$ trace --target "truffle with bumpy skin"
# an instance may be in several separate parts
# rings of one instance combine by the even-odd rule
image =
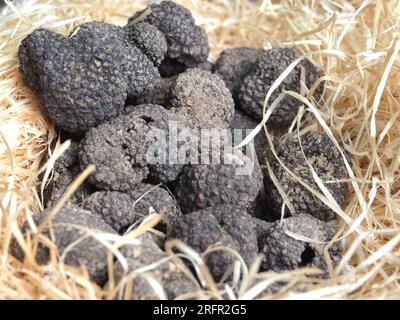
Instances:
[[[277,272],[296,269],[300,267],[310,266],[319,268],[326,271],[327,267],[324,257],[324,250],[327,242],[330,241],[335,234],[335,224],[323,222],[307,214],[303,214],[297,216],[284,219],[282,225],[279,220],[272,224],[264,230],[263,236],[259,238],[259,243],[263,243],[264,246],[262,250],[265,255],[261,266],[263,270],[273,270]],[[336,263],[340,260],[340,245],[336,242],[329,250],[330,255],[333,262]],[[287,233],[288,232],[304,238],[308,241],[297,240]]]
[[[126,193],[115,191],[101,191],[93,193],[84,203],[84,208],[98,215],[118,232],[122,233],[133,224],[143,220],[149,213],[150,206],[158,213],[164,212],[162,223],[168,225],[171,219],[180,214],[176,201],[172,198],[168,191],[157,186],[142,183],[135,186],[131,190]]]
[[[262,176],[259,167],[248,158],[241,154],[231,154],[231,163],[219,164],[202,164],[194,165],[190,164],[184,167],[178,178],[175,190],[175,195],[181,207],[183,213],[188,213],[196,210],[223,204],[230,204],[248,209],[252,207],[255,200],[262,186]],[[239,172],[246,167],[245,172]]]
[[[130,42],[134,44],[138,48],[157,66],[162,62],[167,51],[167,43],[164,34],[157,29],[156,27],[145,22],[141,22],[124,28],[128,38]]]
[[[54,217],[51,221],[52,236],[48,226],[45,227],[42,234],[51,240],[54,235],[53,241],[57,248],[57,252],[59,257],[65,254],[63,263],[76,267],[85,266],[92,280],[103,286],[107,278],[107,257],[108,249],[95,238],[92,234],[105,233],[115,234],[114,230],[100,218],[87,211],[74,206],[64,206]],[[42,243],[39,243],[36,253],[36,259],[39,264],[44,264],[48,263],[50,256],[49,248]],[[13,255],[20,260],[24,260],[24,252],[15,240],[11,247]],[[48,209],[33,217],[36,225],[40,225],[47,217],[51,209]],[[27,221],[22,227],[22,231],[25,233],[31,230]],[[86,230],[90,231],[89,234]]]
[[[259,51],[253,48],[243,47],[233,48],[222,51],[221,55],[217,60],[215,64],[214,73],[219,76],[224,80],[226,85],[231,92],[236,101],[238,93],[243,80],[251,71],[253,65],[257,59],[259,54]]]
[[[155,85],[159,78],[158,70],[146,56],[137,48],[127,44],[121,28],[101,22],[90,22],[81,25],[78,31],[69,38],[45,29],[36,30],[26,37],[20,44],[18,54],[20,69],[25,81],[39,97],[45,110],[58,127],[70,132],[76,132],[85,131],[102,122],[117,116],[124,106],[125,101],[128,95],[137,96],[151,90]]]
[[[52,178],[44,193],[46,208],[54,206],[61,198],[65,193],[68,187],[79,174],[80,173],[80,169],[78,161],[79,143],[71,141],[69,148],[57,159],[54,165]],[[79,204],[88,196],[92,193],[92,187],[88,182],[84,181],[68,200],[68,203],[73,204]]]
[[[136,242],[125,246],[120,249],[126,260],[128,268],[126,272],[121,264],[118,260],[114,263],[114,276],[116,283],[122,280],[124,281],[119,292],[125,297],[136,300],[142,300],[159,299],[164,297],[157,295],[159,291],[154,288],[151,281],[160,284],[167,299],[173,299],[186,294],[194,293],[198,288],[197,282],[182,271],[172,260],[168,259],[167,254],[158,248],[156,244],[147,232],[134,239]],[[136,272],[139,269],[157,263],[157,266],[146,271]]]
[[[301,147],[298,139],[284,145],[278,155],[285,166],[299,179],[318,192],[322,193],[313,177],[309,165],[311,165],[315,172],[324,184],[338,204],[342,205],[345,199],[347,192],[347,183],[343,181],[348,177],[344,161],[339,151],[329,137],[325,133],[310,132],[300,137]],[[274,158],[271,162],[271,169],[280,185],[287,198],[294,208],[293,214],[310,214],[321,220],[331,220],[335,218],[335,212],[293,178],[287,170],[281,166],[277,160]],[[266,176],[265,183],[268,202],[274,214],[278,217],[280,216],[283,202],[281,195],[269,176]],[[348,162],[352,161],[347,157]]]
[[[189,125],[193,128],[227,128],[233,119],[234,113],[234,102],[231,93],[226,87],[223,80],[210,72],[196,68],[192,68],[179,75],[172,88],[171,95],[171,103],[172,107],[171,111],[186,115],[189,120]]]
[[[254,119],[260,121],[263,116],[263,108],[266,96],[268,91],[274,82],[297,57],[292,49],[286,48],[276,48],[267,50],[260,54],[251,71],[244,79],[240,88],[238,99],[238,107]],[[301,73],[304,68],[304,75],[307,88],[310,89],[322,75],[321,71],[308,60],[304,58],[286,77],[276,90],[274,91],[269,100],[269,106],[280,95],[283,90],[300,93]],[[279,104],[277,108],[272,113],[267,123],[277,127],[290,124],[294,119],[301,104],[299,100],[291,96],[287,95]],[[313,96],[317,100],[321,97],[323,90],[323,82],[315,90]]]
[[[176,238],[181,240],[199,253],[203,253],[208,249],[220,246],[229,248],[238,252],[244,260],[247,265],[251,264],[255,258],[258,252],[255,228],[251,218],[244,209],[233,206],[225,205],[208,208],[185,215],[172,220],[172,226],[168,233],[168,239]],[[228,268],[237,260],[235,256],[226,250],[218,250],[207,254],[205,261],[211,273],[218,282]]]
[[[118,117],[91,129],[86,134],[80,145],[80,150],[79,157],[82,170],[92,163],[96,166],[96,170],[93,174],[89,176],[89,181],[101,189],[119,191],[128,191],[147,177],[148,173],[146,158],[147,145],[146,140],[147,135],[150,129],[145,120],[137,116],[130,114],[123,114]]]
[[[158,4],[150,4],[148,9],[139,12],[134,15],[128,20],[128,24],[133,23],[138,18],[156,27],[165,35],[168,45],[168,49],[166,54],[166,58],[176,60],[187,66],[193,66],[207,59],[209,53],[208,38],[206,33],[203,29],[196,25],[191,13],[184,7],[171,1],[164,1]]]

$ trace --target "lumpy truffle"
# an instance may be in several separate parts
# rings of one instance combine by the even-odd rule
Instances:
[[[260,54],[251,71],[244,79],[240,88],[238,99],[238,107],[254,119],[260,121],[263,117],[263,108],[265,99],[268,91],[274,82],[297,57],[292,49],[286,48],[276,48],[267,50]],[[305,75],[304,73],[307,88],[310,89],[314,84],[322,75],[321,71],[308,60],[304,58],[287,76],[280,85],[273,93],[269,100],[269,105],[280,95],[283,90],[300,93],[301,71],[304,67]],[[301,104],[299,100],[291,96],[286,96],[272,113],[267,124],[277,127],[289,124],[293,121]],[[321,96],[323,91],[323,82],[314,90],[314,97],[317,101]]]
[[[299,179],[318,192],[322,193],[313,177],[307,161],[313,168],[318,176],[332,195],[339,205],[343,205],[347,192],[347,183],[343,181],[348,177],[346,168],[341,154],[327,135],[323,133],[310,132],[300,137],[301,147],[298,139],[284,145],[278,154],[278,156],[288,169],[292,171]],[[276,159],[271,160],[271,168],[288,199],[293,206],[294,210],[293,214],[310,214],[322,220],[331,220],[335,218],[335,214],[333,210],[326,205],[298,182],[282,167]],[[275,185],[267,175],[266,177],[265,188],[267,193],[268,201],[273,212],[278,217],[281,213],[283,200]],[[302,154],[301,145],[304,152]]]

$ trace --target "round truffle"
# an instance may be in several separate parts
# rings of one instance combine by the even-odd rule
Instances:
[[[187,66],[192,66],[207,59],[209,51],[208,40],[207,34],[203,29],[196,25],[191,13],[184,7],[171,1],[163,1],[160,3],[149,4],[150,12],[148,15],[146,9],[135,14],[128,21],[128,25],[137,19],[143,17],[143,21],[147,22],[156,27],[165,35],[168,45],[168,49],[166,55],[167,58],[176,60]]]
[[[196,292],[198,284],[190,278],[171,260],[167,260],[167,254],[161,250],[154,241],[150,234],[145,233],[134,239],[135,243],[123,246],[120,250],[126,260],[128,267],[126,271],[118,260],[114,264],[114,276],[116,283],[124,280],[119,293],[126,297],[136,300],[140,300],[161,299],[158,293],[151,284],[150,280],[156,281],[162,288],[165,294],[168,299],[175,299],[182,295]],[[157,263],[157,266],[145,271],[137,272],[138,269]]]
[[[147,135],[150,129],[145,120],[132,114],[127,115],[123,114],[118,117],[91,129],[86,134],[80,145],[80,151],[79,156],[81,168],[84,169],[89,165],[93,163],[96,167],[96,171],[89,177],[89,181],[99,188],[104,190],[125,191],[132,189],[134,185],[139,183],[147,177],[148,171],[146,157],[147,146],[146,139]]]
[[[162,222],[165,226],[172,218],[181,214],[175,201],[168,192],[168,191],[157,186],[142,183],[133,187],[133,189],[126,193],[115,191],[101,191],[93,193],[84,203],[84,208],[98,215],[118,232],[122,233],[133,224],[142,220],[149,214],[150,206],[158,213],[163,212],[164,216]]]
[[[172,88],[171,95],[172,95],[171,102],[172,107],[171,111],[186,115],[192,128],[227,128],[233,119],[234,113],[234,102],[230,92],[226,87],[223,80],[210,72],[196,68],[192,68],[179,75]]]
[[[261,237],[259,237],[259,243],[263,243],[263,250],[264,257],[261,266],[263,270],[273,270],[277,272],[296,269],[301,267],[310,266],[319,268],[326,271],[327,267],[324,257],[324,249],[327,242],[331,240],[335,233],[335,226],[330,223],[326,223],[308,215],[303,214],[298,216],[284,219],[282,225],[280,221],[275,222],[265,229]],[[336,263],[340,258],[340,245],[337,243],[330,248],[331,259]],[[304,238],[311,241],[306,241],[298,240],[287,234],[287,231]]]
[[[125,31],[130,42],[134,44],[138,48],[157,66],[162,62],[167,51],[167,43],[164,34],[158,30],[155,26],[145,22],[135,24],[131,25],[125,27]]]
[[[235,100],[237,99],[238,92],[242,83],[244,78],[249,74],[254,64],[257,59],[259,54],[258,50],[253,48],[243,47],[236,47],[238,48],[227,49],[223,51],[217,60],[214,69],[214,73],[219,76],[223,79],[227,87],[231,92]]]
[[[318,176],[332,195],[339,205],[342,205],[346,197],[347,191],[347,183],[342,181],[348,177],[344,161],[339,151],[327,135],[323,133],[310,132],[300,137],[301,146],[298,139],[284,145],[278,154],[278,156],[284,164],[293,174],[310,187],[319,192],[322,193],[313,177],[312,173],[307,162],[311,165]],[[321,220],[331,220],[335,218],[335,212],[294,179],[279,163],[275,158],[271,162],[271,168],[287,198],[293,206],[294,210],[293,214],[310,214]],[[283,200],[278,190],[270,178],[266,176],[265,187],[269,204],[276,217],[280,216],[283,204]]]
[[[100,22],[90,22],[82,25],[72,37],[68,38],[45,29],[36,30],[26,37],[19,46],[18,57],[21,71],[25,81],[35,92],[39,97],[45,110],[58,127],[70,132],[81,132],[118,115],[123,108],[127,95],[140,95],[153,88],[159,78],[158,70],[144,54],[138,49],[125,43],[121,28]]]
[[[115,234],[114,230],[100,218],[87,211],[74,206],[64,206],[54,217],[51,222],[52,233],[54,236],[53,242],[57,247],[58,256],[65,254],[64,263],[75,267],[85,266],[92,280],[102,285],[105,283],[107,276],[107,259],[108,249],[91,235],[99,233],[108,233]],[[36,259],[39,264],[46,264],[50,258],[48,247],[41,243],[39,243],[36,253]],[[13,255],[20,260],[24,260],[24,252],[15,240],[11,247]],[[33,217],[36,225],[40,225],[45,220],[51,209],[49,209]],[[49,229],[47,225],[43,231],[43,235],[52,240]],[[21,230],[25,233],[30,231],[29,224],[26,221]],[[85,230],[90,229],[90,234]]]
[[[190,164],[184,167],[178,178],[175,190],[175,195],[183,213],[188,213],[196,210],[223,204],[228,204],[246,208],[251,208],[262,186],[262,176],[259,167],[254,164],[250,159],[241,154],[231,154],[231,163],[217,164],[202,164],[194,165]]]
[[[263,108],[266,96],[268,91],[274,82],[297,57],[292,49],[286,48],[276,48],[262,52],[252,68],[251,72],[245,77],[240,88],[238,99],[238,107],[254,119],[260,122],[263,117]],[[283,90],[300,93],[301,73],[303,67],[307,88],[311,88],[314,84],[322,75],[321,71],[308,60],[304,58],[287,76],[280,85],[273,93],[269,100],[269,106],[280,95]],[[279,104],[277,108],[272,113],[267,123],[277,127],[290,124],[294,119],[302,102],[295,98],[287,95]],[[321,97],[324,85],[321,83],[314,92],[314,98],[317,100]]]
[[[227,205],[208,208],[173,219],[171,228],[168,234],[168,239],[176,238],[179,239],[200,253],[204,253],[208,249],[221,246],[229,248],[237,251],[248,265],[252,263],[258,252],[257,241],[255,233],[255,227],[250,216],[243,209]],[[216,280],[219,281],[229,267],[237,258],[226,250],[219,250],[207,254],[205,261],[210,271]]]

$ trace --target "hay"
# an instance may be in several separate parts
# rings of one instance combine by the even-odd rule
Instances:
[[[178,1],[188,7],[209,35],[213,59],[224,48],[235,46],[265,47],[288,46],[305,55],[326,72],[324,100],[319,105],[314,101],[308,102],[303,97],[304,108],[296,121],[302,122],[302,132],[309,130],[323,130],[343,143],[344,147],[353,157],[352,168],[348,167],[351,190],[346,207],[341,209],[333,202],[326,190],[313,190],[340,215],[340,227],[334,241],[341,241],[344,247],[343,259],[336,268],[330,268],[330,278],[320,279],[316,270],[303,269],[277,274],[270,272],[257,273],[257,262],[247,270],[242,278],[236,276],[243,266],[239,264],[234,267],[234,284],[220,291],[205,270],[202,257],[180,242],[167,243],[167,248],[173,259],[172,246],[183,252],[179,255],[192,262],[200,277],[199,291],[188,297],[217,298],[223,297],[252,299],[261,298],[281,299],[342,298],[350,299],[369,298],[400,298],[400,181],[399,177],[400,155],[400,93],[398,88],[400,63],[398,55],[400,48],[398,15],[400,11],[398,1],[347,1],[343,0],[299,1],[261,1],[257,4],[246,0],[184,0]],[[42,112],[37,99],[24,84],[18,71],[16,53],[20,41],[37,27],[42,26],[67,34],[78,24],[90,20],[102,20],[123,25],[130,14],[143,6],[143,1],[92,1],[88,3],[76,0],[68,1],[44,1],[26,0],[19,4],[10,1],[0,16],[0,230],[0,299],[89,299],[112,298],[113,288],[102,289],[89,281],[85,270],[67,267],[53,259],[47,267],[34,264],[30,243],[21,234],[18,227],[22,220],[28,219],[42,208],[38,173],[46,169],[42,160],[50,155],[57,156],[49,145],[57,139],[57,131]],[[22,264],[9,255],[8,250],[13,235],[28,250],[27,259]],[[277,292],[267,291],[278,281],[286,281],[286,285]],[[115,250],[116,246],[106,236],[100,240]],[[282,140],[299,133],[290,132]],[[315,274],[315,278],[305,275],[311,273]],[[155,224],[147,221],[144,226]],[[156,290],[163,291],[155,283]],[[266,134],[272,139],[267,129]]]

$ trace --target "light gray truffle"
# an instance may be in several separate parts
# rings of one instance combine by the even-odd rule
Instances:
[[[247,265],[251,264],[255,258],[258,252],[257,242],[254,225],[251,218],[244,209],[233,206],[223,205],[197,211],[184,215],[173,220],[171,228],[168,234],[168,239],[176,238],[181,240],[199,253],[203,253],[207,250],[219,246],[227,247],[234,250],[239,253]],[[225,250],[219,250],[214,252],[207,254],[205,261],[210,271],[218,282],[232,263],[238,259],[233,255]]]
[[[128,270],[124,270],[120,262],[116,261],[114,265],[114,277],[117,283],[123,279],[127,280],[123,285],[120,293],[126,294],[129,287],[128,282],[132,283],[131,291],[129,293],[130,299],[141,300],[159,299],[161,298],[155,291],[150,284],[149,279],[157,281],[162,287],[167,298],[174,299],[182,295],[193,293],[198,289],[198,285],[196,281],[188,277],[172,260],[166,260],[155,268],[145,272],[135,273],[138,269],[160,261],[167,258],[167,254],[158,248],[150,235],[146,233],[137,238],[138,243],[126,245],[120,250],[126,259],[128,266]]]
[[[163,212],[164,216],[162,222],[164,225],[169,223],[172,219],[180,214],[177,204],[168,191],[157,186],[141,183],[126,193],[115,191],[100,191],[93,194],[85,201],[84,205],[85,209],[89,210],[94,214],[98,215],[118,232],[122,233],[133,224],[142,220],[149,214],[150,206],[154,209],[157,214]]]
[[[324,256],[324,249],[327,243],[335,234],[335,224],[321,221],[309,215],[304,214],[284,219],[283,222],[277,221],[270,225],[259,239],[259,243],[264,243],[263,250],[264,256],[262,264],[262,270],[273,270],[277,272],[296,269],[301,267],[310,266],[319,268],[325,271],[327,270],[327,265]],[[330,249],[331,260],[336,264],[340,259],[340,245],[336,242]],[[286,231],[302,236],[308,239],[315,240],[315,242],[308,242],[295,239],[287,234]]]
[[[196,68],[192,68],[179,75],[172,88],[171,95],[171,101],[172,111],[186,115],[190,122],[191,128],[228,128],[234,116],[234,102],[231,93],[226,87],[223,80],[210,72]]]
[[[95,232],[116,234],[114,230],[100,218],[87,211],[74,206],[64,206],[55,216],[52,220],[51,225],[54,236],[54,243],[57,247],[57,251],[59,258],[68,247],[65,257],[64,263],[75,267],[85,266],[92,280],[102,285],[106,282],[107,276],[107,255],[108,249],[93,237],[89,236],[84,238],[87,234],[82,228],[90,229],[92,233]],[[50,259],[48,247],[41,243],[37,247],[36,259],[39,264],[46,264]],[[20,260],[24,260],[24,252],[15,240],[11,247],[13,255]],[[34,217],[35,224],[39,225],[45,220],[51,209],[48,209]],[[22,232],[26,233],[31,230],[27,221],[22,228]],[[51,239],[49,228],[45,227],[42,234]],[[69,246],[82,238],[82,240],[71,247]]]
[[[343,205],[348,189],[347,183],[342,181],[348,177],[344,161],[339,151],[327,135],[323,133],[310,132],[300,137],[303,150],[307,160],[339,205]],[[331,220],[335,218],[335,212],[294,179],[279,163],[275,158],[271,162],[271,168],[288,199],[293,206],[295,211],[291,214],[310,214],[321,220]],[[297,139],[283,146],[278,155],[288,169],[292,171],[299,179],[315,190],[321,192],[316,182],[313,177],[302,151],[298,139]],[[265,178],[265,189],[267,194],[268,202],[274,214],[278,217],[280,217],[283,200],[278,190],[268,175]]]
[[[246,208],[252,207],[255,200],[262,186],[262,176],[259,167],[254,164],[250,159],[241,154],[232,155],[232,164],[202,164],[194,165],[190,164],[184,167],[178,178],[175,190],[175,195],[181,207],[182,213],[188,213],[196,210],[221,204],[229,204]],[[246,174],[239,174],[238,168],[242,168],[242,163],[246,163],[254,167]]]
[[[276,48],[267,50],[260,54],[251,71],[244,79],[240,88],[238,99],[238,107],[254,119],[260,121],[263,116],[263,108],[266,95],[268,91],[274,82],[297,57],[294,51],[288,48]],[[269,100],[270,105],[280,95],[283,90],[300,93],[301,68],[304,68],[305,74],[306,86],[310,89],[318,79],[322,76],[322,72],[307,59],[303,59],[289,74],[280,85],[273,93]],[[290,96],[286,96],[272,113],[268,121],[271,126],[278,127],[290,124],[296,116],[301,103],[298,99]],[[316,89],[314,93],[314,98],[318,101],[322,94],[324,85],[322,82]]]

